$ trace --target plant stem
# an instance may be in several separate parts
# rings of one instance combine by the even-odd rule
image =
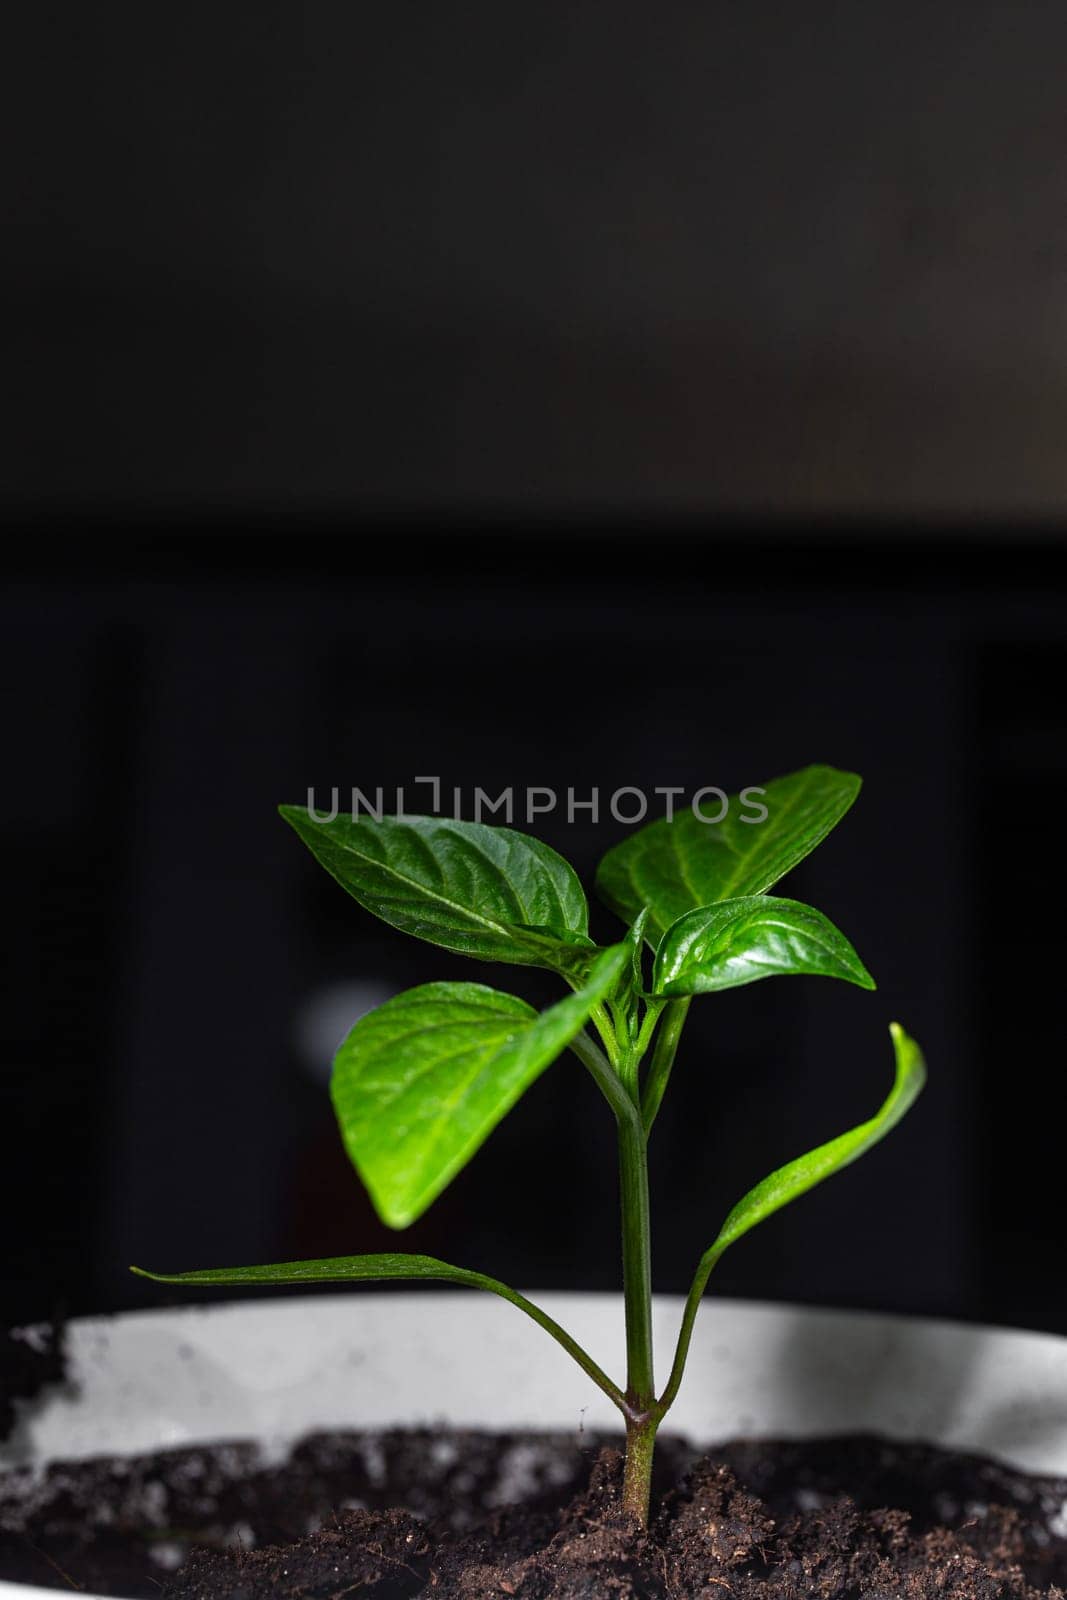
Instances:
[[[607,1009],[603,1004],[597,1004],[592,1009],[590,1015],[603,1042],[604,1048],[613,1067],[618,1065],[618,1046],[616,1034]]]
[[[627,1357],[627,1377],[622,1409],[625,1419],[627,1444],[623,1494],[624,1506],[645,1527],[648,1520],[652,1465],[656,1432],[660,1418],[655,1399],[651,1318],[650,1218],[647,1158],[647,1134],[640,1111],[636,1059],[628,1054],[619,1072],[588,1035],[581,1033],[571,1043],[571,1048],[588,1069],[615,1113],[618,1135],[624,1295]]]
[[[617,1121],[621,1119],[635,1119],[635,1108],[617,1073],[600,1047],[583,1031],[572,1040],[569,1047],[588,1070],[613,1111]]]
[[[655,1415],[646,1415],[637,1419],[627,1419],[626,1446],[623,1491],[623,1508],[637,1519],[643,1528],[647,1526],[650,1506],[651,1476],[658,1419]]]
[[[646,1148],[642,1131],[628,1121],[618,1126],[627,1361],[627,1399],[637,1408],[643,1407],[654,1399],[651,1317],[650,1222]]]
[[[646,998],[644,1018],[641,1022],[634,1048],[639,1059],[645,1055],[663,1010],[671,1002],[655,997]]]
[[[175,1274],[162,1274],[131,1266],[130,1270],[138,1276],[164,1283],[192,1285],[307,1284],[343,1283],[411,1279],[435,1279],[493,1293],[519,1309],[550,1334],[629,1420],[630,1408],[621,1389],[563,1327],[537,1305],[498,1279],[424,1255],[382,1254],[280,1263],[272,1265],[202,1270]]]
[[[642,1113],[646,1134],[651,1130],[668,1083],[675,1056],[690,1004],[690,997],[671,1000],[667,1005],[659,1028],[642,1099]]]
[[[652,1414],[655,1401],[651,1317],[650,1223],[647,1161],[647,1138],[635,1104],[633,1117],[618,1120],[618,1133],[623,1269],[627,1359],[627,1453],[624,1489],[624,1502],[643,1525],[647,1525],[653,1447],[658,1419]]]
[[[606,1396],[627,1415],[625,1398],[618,1387],[580,1344],[552,1317],[524,1295],[495,1279],[483,1274],[463,1269],[452,1269],[448,1280],[454,1282],[462,1281],[474,1288],[486,1290],[501,1297],[522,1311],[548,1333],[568,1354]]]
[[[676,1397],[683,1375],[697,1312],[709,1277],[725,1246],[712,1245],[701,1257],[686,1300],[673,1363],[667,1385],[655,1408],[657,1424],[669,1409]]]

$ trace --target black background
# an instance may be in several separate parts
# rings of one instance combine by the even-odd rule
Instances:
[[[537,973],[476,967],[375,924],[316,867],[274,812],[314,786],[390,790],[423,774],[483,788],[744,785],[820,760],[860,771],[866,786],[852,814],[786,885],[840,922],[880,982],[876,995],[814,980],[757,984],[696,1005],[652,1152],[657,1288],[678,1292],[729,1206],[764,1170],[872,1112],[890,1079],[889,1019],[900,1018],[926,1048],[931,1085],[913,1115],[876,1152],[753,1235],[718,1270],[719,1292],[942,1313],[1067,1331],[1061,1273],[1062,876],[1057,845],[1065,812],[1064,402],[1061,9],[818,7],[800,24],[785,8],[503,12],[260,6],[164,13],[117,4],[103,16],[42,6],[23,18],[8,60],[11,200],[2,267],[9,418],[3,436],[5,779],[0,817],[8,987],[3,1014],[3,1320],[161,1302],[126,1263],[180,1268],[391,1247],[436,1253],[531,1287],[615,1288],[618,1274],[611,1119],[576,1063],[553,1067],[424,1220],[399,1240],[379,1225],[340,1151],[326,1095],[324,1029],[360,983],[382,994],[431,978],[480,977],[544,1002],[557,992]],[[586,876],[623,827],[555,814],[542,831]]]

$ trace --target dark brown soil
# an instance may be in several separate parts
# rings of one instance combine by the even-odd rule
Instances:
[[[62,1325],[50,1323],[39,1323],[6,1331],[0,1330],[0,1442],[15,1430],[18,1421],[19,1403],[33,1399],[50,1385],[64,1382],[64,1338]]]
[[[182,1600],[391,1600],[418,1595],[450,1600],[511,1596],[518,1600],[785,1600],[1029,1600],[1067,1587],[1067,1481],[1028,1477],[979,1458],[870,1438],[730,1443],[701,1458],[679,1440],[661,1441],[656,1515],[647,1535],[629,1524],[619,1511],[620,1457],[598,1437],[408,1433],[315,1435],[280,1463],[263,1462],[250,1444],[178,1450],[147,1458],[54,1466],[42,1477],[20,1468],[0,1475],[0,1576],[71,1590]]]

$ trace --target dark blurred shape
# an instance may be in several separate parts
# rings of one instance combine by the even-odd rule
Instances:
[[[7,386],[16,402],[4,438],[3,494],[17,503],[346,507],[372,499],[424,504],[950,514],[1059,513],[1067,502],[1065,276],[1067,259],[1062,62],[1067,54],[1067,10],[977,3],[766,6],[682,3],[665,15],[635,3],[515,11],[481,0],[461,7],[241,4],[167,12],[121,0],[99,11],[65,4],[19,8],[6,39],[6,237],[0,263]]]
[[[170,12],[121,0],[106,8],[23,6],[7,35],[0,322],[9,413],[0,436],[0,507],[9,580],[0,608],[9,767],[0,812],[9,990],[3,1013],[2,1321],[159,1300],[125,1273],[131,1258],[165,1269],[391,1246],[342,1158],[323,1085],[308,1069],[308,1020],[333,988],[382,993],[433,977],[496,976],[380,929],[315,868],[273,813],[314,786],[394,787],[427,772],[464,787],[746,784],[817,759],[864,773],[861,805],[789,885],[839,920],[882,985],[874,997],[807,982],[756,985],[697,1007],[654,1148],[658,1286],[678,1291],[726,1209],[766,1168],[872,1112],[889,1081],[891,1016],[922,1040],[932,1077],[920,1110],[884,1147],[733,1251],[718,1273],[719,1291],[957,1313],[1067,1329],[1055,1259],[1062,1202],[1050,1076],[1061,1052],[1058,828],[1063,809],[1065,587],[1057,562],[1067,507],[1063,72],[1067,9],[976,4],[783,7],[590,5],[520,14],[479,0],[463,8],[240,5]],[[618,1279],[611,1126],[580,1070],[551,1071],[406,1242],[533,1285],[615,1287]],[[586,875],[621,830],[581,816],[544,829]],[[535,973],[507,977],[534,1001],[556,992]]]

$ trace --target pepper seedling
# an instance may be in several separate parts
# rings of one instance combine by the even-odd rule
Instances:
[[[548,1066],[569,1050],[588,1070],[614,1114],[618,1139],[626,1357],[625,1385],[617,1384],[546,1311],[495,1278],[424,1256],[393,1253],[145,1276],[187,1285],[327,1283],[395,1279],[438,1279],[495,1293],[522,1310],[557,1340],[622,1413],[626,1431],[623,1505],[646,1525],[655,1435],[679,1391],[698,1306],[710,1274],[725,1250],[760,1222],[867,1151],[903,1117],[924,1085],[921,1051],[896,1022],[889,1025],[896,1062],[893,1088],[875,1116],[773,1172],[740,1199],[699,1261],[685,1304],[672,1369],[658,1394],[653,1369],[647,1148],[693,997],[777,975],[819,974],[873,989],[875,984],[848,940],[822,913],[797,901],[769,896],[767,891],[821,842],[853,804],[861,779],[826,766],[812,766],[764,785],[765,819],[753,821],[732,798],[722,822],[705,822],[691,810],[651,823],[609,850],[596,872],[597,893],[630,927],[624,939],[603,950],[589,937],[587,900],[573,868],[545,843],[508,828],[434,817],[317,817],[304,807],[282,806],[281,813],[323,866],[362,907],[403,932],[473,958],[551,969],[573,992],[540,1014],[519,998],[479,983],[433,982],[402,992],[356,1022],[336,1053],[330,1090],[343,1142],[381,1220],[396,1230],[414,1223],[473,1156],[490,1132]]]

